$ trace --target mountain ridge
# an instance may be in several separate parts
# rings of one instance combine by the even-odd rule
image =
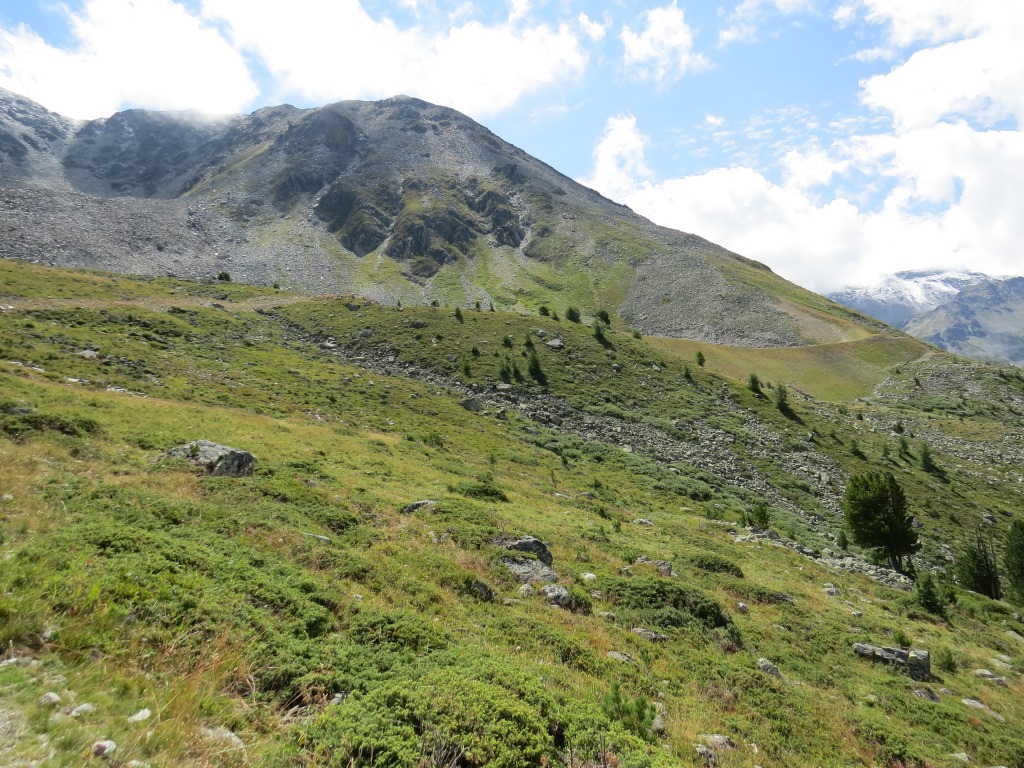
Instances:
[[[251,114],[198,122],[193,114],[129,110],[98,121],[71,122],[9,92],[0,99],[2,225],[11,235],[0,247],[0,255],[52,264],[204,279],[227,271],[234,280],[266,285],[275,283],[317,293],[356,292],[384,302],[473,304],[478,301],[531,312],[544,303],[579,306],[584,312],[612,311],[644,333],[747,346],[788,346],[862,336],[882,328],[778,277],[770,269],[696,236],[660,227],[561,174],[460,113],[404,96],[376,102],[341,102],[321,108],[266,107]]]

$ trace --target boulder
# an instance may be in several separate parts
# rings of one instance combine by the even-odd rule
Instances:
[[[625,652],[615,651],[608,651],[606,655],[609,658],[618,661],[629,663],[635,662],[635,659],[629,654]]]
[[[642,627],[634,627],[631,631],[638,636],[646,640],[653,642],[666,642],[670,639],[668,635],[661,633]]]
[[[538,560],[518,557],[506,557],[498,561],[510,571],[515,579],[523,583],[539,582],[550,583],[557,581],[557,575],[551,567]]]
[[[494,602],[494,593],[490,586],[481,580],[474,579],[468,587],[472,595],[482,602]]]
[[[548,584],[540,588],[540,593],[553,605],[563,608],[568,608],[572,602],[572,597],[566,588],[557,584]]]
[[[552,349],[558,350],[564,348],[564,342],[558,338],[554,338],[546,342],[546,346]]]
[[[167,454],[170,457],[186,458],[203,467],[212,475],[225,476],[248,476],[253,474],[256,462],[255,458],[250,452],[205,440],[197,440],[170,450]]]
[[[523,536],[503,536],[498,538],[494,543],[503,549],[531,553],[542,563],[548,566],[553,565],[553,558],[547,546],[541,541],[535,537],[528,535]]]
[[[857,655],[875,660],[898,665],[904,667],[913,680],[926,680],[930,678],[930,654],[927,650],[880,647],[862,643],[855,643],[852,648]]]
[[[655,567],[660,575],[669,577],[674,575],[672,564],[670,561],[654,559],[650,558],[645,555],[641,555],[634,560],[634,565],[650,565]]]
[[[757,664],[758,667],[761,672],[768,675],[781,678],[781,673],[778,667],[768,659],[762,657],[758,659]]]
[[[118,747],[114,741],[106,739],[96,741],[92,745],[91,752],[94,757],[105,758],[109,758]]]
[[[434,507],[438,504],[435,500],[424,499],[412,503],[408,505],[401,510],[401,514],[410,514],[421,509],[429,509]]]
[[[730,737],[720,734],[699,734],[697,738],[703,744],[715,751],[731,750],[736,749],[737,745]]]

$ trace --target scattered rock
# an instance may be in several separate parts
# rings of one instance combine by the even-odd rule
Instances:
[[[702,743],[716,752],[726,750],[731,750],[736,749],[737,745],[730,737],[720,734],[699,734],[697,738]]]
[[[859,610],[856,609],[851,611],[851,615],[855,618],[859,618],[863,616],[863,612]]]
[[[758,667],[761,672],[768,675],[781,678],[781,674],[779,668],[769,660],[763,657],[758,659],[757,664]]]
[[[952,760],[966,764],[969,764],[971,761],[969,756],[965,753],[951,753],[949,756]]]
[[[83,703],[72,709],[69,715],[73,718],[79,718],[97,711],[95,705],[88,703]]]
[[[546,346],[552,349],[558,350],[564,348],[564,342],[558,338],[554,338],[546,342]]]
[[[304,536],[314,539],[318,541],[326,544],[330,544],[332,540],[328,537],[310,532],[303,532]]]
[[[632,663],[636,660],[629,654],[625,652],[614,651],[610,651],[605,655],[611,659],[623,662]]]
[[[996,676],[989,670],[985,669],[975,669],[973,673],[976,677],[987,679],[990,679]]]
[[[61,704],[62,700],[60,696],[56,692],[50,691],[41,696],[38,701],[38,706],[46,708],[52,708]]]
[[[659,735],[665,734],[666,726],[662,715],[658,714],[653,718],[650,727],[651,734]]]
[[[484,403],[476,398],[469,398],[462,400],[461,404],[464,409],[474,413],[478,413],[484,410]]]
[[[635,634],[644,639],[653,642],[666,642],[670,639],[668,635],[661,633],[642,627],[634,627],[631,631]]]
[[[961,700],[964,705],[970,708],[985,712],[1001,722],[1005,722],[1005,718],[1001,715],[992,710],[979,700],[966,698]]]
[[[645,527],[651,527],[655,524],[650,519],[644,518],[637,518],[632,521],[634,525],[637,525]]]
[[[585,583],[592,583],[597,580],[596,574],[589,572],[585,572],[580,575],[580,579]]]
[[[935,703],[940,701],[941,697],[937,694],[929,689],[925,688],[921,688],[913,690],[914,697]]]
[[[95,360],[98,356],[98,351],[91,349],[86,349],[76,353],[76,355],[84,359],[91,360]]]
[[[616,621],[616,615],[614,612],[606,611],[600,611],[595,614],[600,618],[602,618],[614,622]]]
[[[641,555],[634,560],[634,565],[650,565],[655,567],[661,576],[675,576],[671,561],[659,560],[650,558],[645,555]]]
[[[537,593],[533,586],[529,583],[525,583],[519,588],[518,593],[520,597],[525,598],[533,597]]]
[[[697,754],[698,759],[705,765],[712,768],[718,764],[717,756],[715,754],[710,748],[703,744],[695,744],[694,748]]]
[[[205,467],[210,474],[220,476],[247,476],[252,475],[257,461],[251,453],[239,449],[205,440],[200,440],[191,442],[168,451],[167,456],[186,458],[201,466]]]
[[[401,511],[402,514],[410,514],[419,510],[427,508],[428,509],[437,506],[437,502],[433,500],[426,499],[414,502],[405,507]]]
[[[116,750],[117,746],[115,742],[108,739],[100,740],[93,743],[91,748],[91,752],[94,757],[107,758]]]
[[[144,708],[127,718],[128,722],[136,723],[148,720],[151,716],[151,710],[147,708]]]
[[[500,547],[509,550],[531,553],[543,564],[549,566],[553,565],[553,558],[547,546],[541,540],[529,535],[516,537],[510,536],[503,536],[496,540],[495,544]]]
[[[557,581],[557,574],[548,566],[539,560],[515,557],[502,558],[499,562],[508,569],[517,580],[524,583],[534,582],[551,583]]]
[[[236,734],[226,727],[220,726],[215,727],[202,727],[201,734],[206,740],[220,744],[227,748],[236,749],[244,749],[244,743]]]
[[[552,604],[564,608],[569,607],[572,602],[572,597],[566,588],[557,584],[548,584],[540,588],[540,593]]]
[[[930,653],[924,650],[914,649],[907,650],[899,648],[879,647],[861,643],[855,643],[852,648],[856,654],[863,657],[904,666],[912,678],[916,680],[927,680],[930,676]]]
[[[831,582],[825,582],[823,590],[826,595],[835,597],[841,595],[841,591]]]
[[[748,614],[749,610],[748,606],[742,602],[737,603],[737,609],[739,613],[744,614]]]

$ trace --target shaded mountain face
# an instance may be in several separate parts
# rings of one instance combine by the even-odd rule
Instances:
[[[964,288],[992,278],[985,274],[967,271],[949,270],[930,270],[926,271],[905,271],[886,276],[873,285],[847,289],[829,294],[829,298],[841,304],[900,328],[904,328],[916,315],[931,310],[956,296]]]
[[[645,333],[745,346],[786,346],[859,337],[873,323],[777,277],[769,269],[693,235],[662,228],[569,179],[456,111],[403,96],[376,102],[343,102],[318,109],[266,108],[246,116],[205,117],[192,113],[131,110],[88,123],[68,120],[10,92],[0,91],[0,225],[5,232],[0,255],[55,265],[203,279],[227,271],[233,280],[324,293],[354,292],[383,302],[472,304],[529,311],[547,303],[557,310],[572,304],[590,315],[604,308]]]
[[[911,335],[955,353],[988,361],[1024,365],[1024,276],[1001,280],[990,280],[966,287],[951,300],[930,311],[913,318],[906,328]]]

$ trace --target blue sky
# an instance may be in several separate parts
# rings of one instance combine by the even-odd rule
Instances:
[[[65,3],[13,1],[0,7],[0,84],[74,118],[98,118],[127,107],[235,112],[283,102],[309,107],[347,98],[375,99],[403,92],[460,109],[528,152],[662,224],[698,234],[767,264],[790,280],[820,291],[867,283],[899,269],[968,268],[999,274],[1024,274],[1024,207],[1017,187],[1024,174],[1024,53],[1024,4],[1005,0],[739,0],[724,3],[545,0],[466,2],[438,0],[291,0],[287,4],[231,0],[76,0]]]

